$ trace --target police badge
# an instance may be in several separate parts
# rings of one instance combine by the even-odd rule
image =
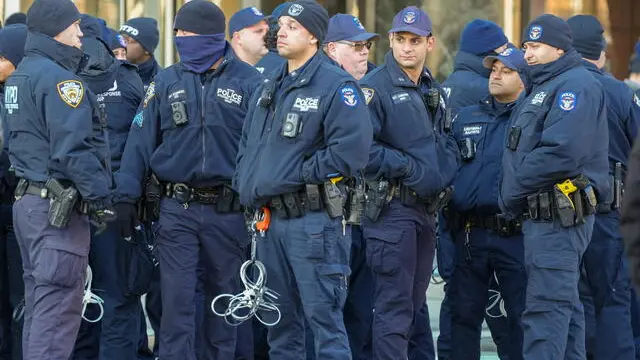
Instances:
[[[60,96],[63,101],[68,105],[74,108],[78,107],[82,100],[84,95],[84,91],[83,86],[81,82],[77,80],[67,80],[57,84],[57,89]]]

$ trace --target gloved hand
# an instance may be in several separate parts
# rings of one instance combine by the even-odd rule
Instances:
[[[130,242],[135,227],[139,225],[136,206],[133,204],[124,202],[120,202],[115,205],[117,215],[117,219],[120,229],[122,237],[126,240]]]
[[[96,228],[94,234],[97,235],[103,232],[106,228],[108,223],[116,220],[117,216],[116,212],[109,201],[92,201],[89,205],[89,216],[91,224]]]

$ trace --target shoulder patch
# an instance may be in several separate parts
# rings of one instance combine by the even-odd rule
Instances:
[[[343,102],[348,106],[353,107],[357,105],[358,103],[358,97],[357,93],[353,87],[349,86],[343,86],[340,91],[342,98]]]
[[[635,95],[634,93],[633,99],[635,104],[639,107],[640,107],[640,98],[637,93]]]
[[[134,118],[132,123],[136,125],[140,128],[142,128],[143,124],[143,113],[142,111],[138,113],[137,113]]]
[[[577,97],[575,93],[571,92],[564,92],[562,93],[561,93],[558,99],[558,104],[559,106],[562,110],[567,112],[572,110],[576,107],[577,101]]]
[[[148,102],[155,96],[155,82],[151,82],[148,87],[146,91],[145,97],[143,101],[143,107],[145,108],[148,106]]]
[[[370,88],[367,88],[363,87],[362,90],[365,97],[365,101],[367,105],[369,105],[375,93],[375,90]]]
[[[75,80],[67,80],[61,82],[57,84],[57,88],[59,95],[64,102],[68,105],[73,108],[77,108],[81,102],[83,98],[84,94],[84,89],[81,81]]]

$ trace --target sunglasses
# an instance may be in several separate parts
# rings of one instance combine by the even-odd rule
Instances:
[[[365,48],[368,50],[370,49],[372,45],[372,41],[363,42],[359,42],[341,41],[336,42],[347,45],[353,47],[356,52],[360,52],[364,50]]]

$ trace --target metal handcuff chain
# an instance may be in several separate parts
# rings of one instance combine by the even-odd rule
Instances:
[[[102,319],[104,314],[104,310],[103,306],[104,300],[100,297],[92,292],[92,278],[93,274],[90,266],[87,266],[87,273],[85,281],[85,285],[84,294],[82,302],[82,318],[86,321],[92,323],[97,323]],[[98,306],[100,310],[100,315],[94,319],[90,319],[85,316],[86,311],[89,304],[94,304]]]
[[[507,318],[508,316],[505,306],[505,303],[500,291],[491,289],[489,289],[490,294],[488,304],[486,308],[486,313],[487,317],[492,318],[503,318],[501,317]],[[494,308],[498,308],[499,314],[497,315],[493,314],[492,311]],[[498,286],[499,282],[497,276],[497,275],[494,271],[494,278]]]
[[[211,304],[211,309],[214,314],[224,318],[229,325],[237,326],[254,317],[266,326],[273,326],[279,323],[281,317],[281,313],[276,302],[279,296],[276,292],[266,287],[267,278],[266,269],[263,263],[256,259],[256,243],[259,237],[264,238],[270,223],[270,213],[268,208],[264,208],[255,212],[249,228],[251,239],[251,258],[242,264],[240,270],[240,276],[244,289],[241,293],[235,295],[231,294],[221,294],[214,298]],[[228,305],[224,312],[216,311],[216,302],[227,299]],[[275,314],[275,321],[269,321],[265,318],[265,314]]]

